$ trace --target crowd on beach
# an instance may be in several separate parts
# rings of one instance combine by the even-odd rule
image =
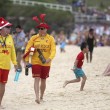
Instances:
[[[88,32],[90,28],[94,29],[94,31],[96,35],[96,38],[97,44],[95,45],[100,46],[110,46],[110,27],[106,25],[105,26],[103,25],[91,25],[93,26],[89,25],[85,25],[81,24],[83,25],[75,25],[75,27],[70,34],[68,34],[63,31],[62,31],[57,34],[54,30],[51,34],[55,37],[56,43],[57,44],[61,44],[59,43],[63,40],[65,40],[66,44],[71,45],[71,44],[74,45],[78,45],[78,46],[85,40],[85,36],[87,32]]]
[[[58,32],[54,31],[54,30],[50,33],[55,39],[56,44],[59,45],[61,45],[59,44],[63,41],[66,41],[64,42],[68,45],[75,45],[80,46],[80,45],[85,39],[85,35],[88,31],[90,28],[94,29],[94,31],[96,35],[97,46],[110,46],[110,27],[106,25],[86,25],[80,24],[82,25],[75,25],[74,29],[69,33],[69,34],[62,30]],[[29,30],[31,31],[26,32],[23,30],[22,30],[25,34],[25,40],[24,38],[25,45],[26,45],[28,41],[31,37],[32,35],[36,34],[36,30],[33,28],[31,29]],[[16,32],[14,33],[13,34],[13,39],[16,35]]]

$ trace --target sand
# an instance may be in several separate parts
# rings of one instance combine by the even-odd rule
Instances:
[[[83,69],[85,72],[88,78],[85,86],[84,91],[79,91],[80,87],[80,81],[79,83],[71,84],[67,85],[65,89],[62,87],[65,80],[69,80],[75,78],[75,77],[71,69],[74,63],[76,56],[80,51],[80,48],[76,46],[66,46],[66,53],[60,53],[59,46],[57,46],[57,52],[56,56],[53,61],[50,73],[50,77],[47,80],[47,86],[44,97],[44,102],[41,102],[41,104],[36,104],[35,101],[35,95],[33,87],[33,79],[31,75],[31,69],[28,77],[24,75],[24,69],[23,71],[20,75],[19,80],[18,82],[14,82],[15,70],[14,72],[13,66],[10,72],[8,83],[7,83],[5,95],[3,101],[3,105],[7,108],[4,110],[110,110],[110,77],[101,76],[106,67],[110,62],[110,47],[98,47],[94,49],[93,58],[93,62],[91,63],[87,63],[85,58],[84,66],[83,64]]]

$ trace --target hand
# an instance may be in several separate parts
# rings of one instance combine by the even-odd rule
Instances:
[[[76,71],[74,70],[78,67],[74,66],[73,69],[70,70]]]
[[[18,66],[16,65],[14,65],[15,71],[18,69]]]
[[[94,46],[97,47],[97,44]]]
[[[70,69],[73,71],[75,71],[75,69]]]
[[[52,62],[51,61],[51,59],[49,57],[46,61],[46,63]]]
[[[27,64],[28,66],[29,64],[29,62],[27,60],[25,63],[25,68]]]

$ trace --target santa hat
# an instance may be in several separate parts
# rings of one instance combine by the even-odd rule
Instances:
[[[33,20],[37,22],[38,24],[39,25],[35,27],[37,28],[41,28],[42,27],[48,29],[51,27],[46,23],[45,24],[44,19],[46,15],[46,14],[40,14],[39,18],[42,20],[40,21],[37,16],[33,17]]]
[[[11,26],[13,25],[4,19],[5,18],[0,17],[0,29],[2,29],[2,28],[7,26]]]

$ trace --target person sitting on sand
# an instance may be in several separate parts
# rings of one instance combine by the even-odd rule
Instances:
[[[104,76],[110,76],[110,62],[103,73]]]

